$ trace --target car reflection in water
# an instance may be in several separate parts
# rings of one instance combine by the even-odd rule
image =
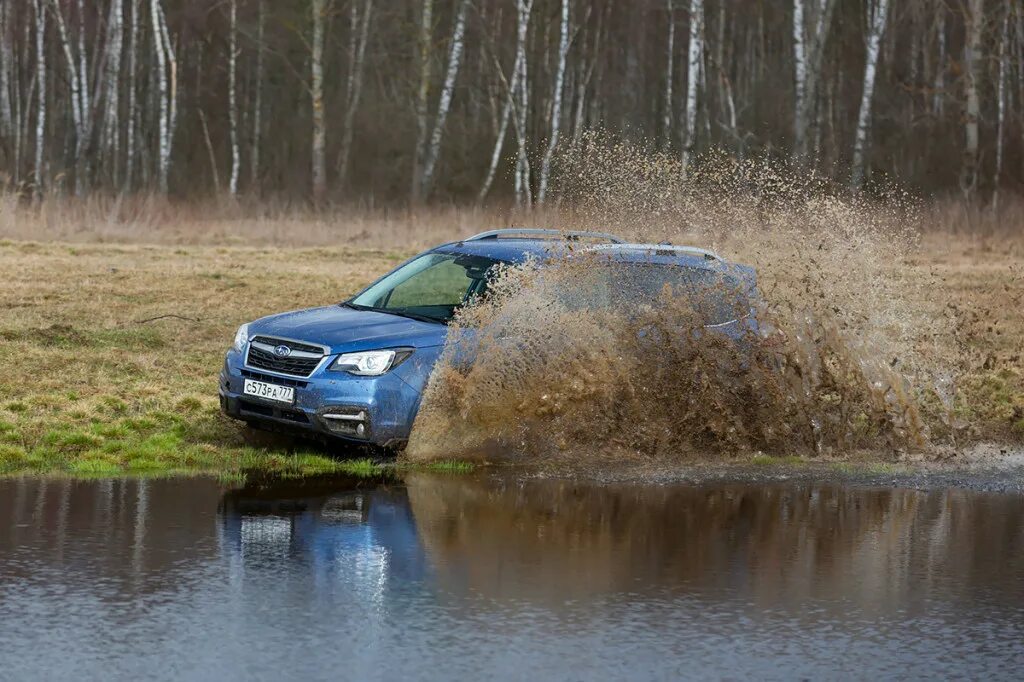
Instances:
[[[359,479],[348,481],[332,478],[329,482],[310,480],[283,487],[278,483],[269,491],[253,486],[231,491],[223,495],[219,510],[222,546],[229,556],[245,566],[265,566],[267,561],[282,560],[308,562],[315,580],[327,579],[341,570],[360,590],[365,588],[367,597],[376,592],[380,596],[389,583],[403,587],[423,581],[428,571],[428,562],[419,538],[405,489],[399,486],[369,484]]]

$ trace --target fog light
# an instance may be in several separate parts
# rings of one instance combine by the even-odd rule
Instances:
[[[337,435],[363,439],[369,438],[371,433],[370,414],[365,408],[354,406],[332,406],[320,412],[318,416],[321,424],[330,432]]]

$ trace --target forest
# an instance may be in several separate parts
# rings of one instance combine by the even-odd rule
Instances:
[[[890,181],[928,196],[961,196],[984,205],[1020,188],[1024,175],[1024,8],[1018,0],[295,0],[0,0],[0,185],[20,197],[156,194],[185,199],[221,195],[377,206],[501,198],[523,206],[543,204],[552,192],[559,148],[581,144],[587,130],[602,129],[642,147],[672,152],[685,168],[709,151],[790,161],[855,190]]]

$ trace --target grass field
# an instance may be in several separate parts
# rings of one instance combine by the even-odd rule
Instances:
[[[203,471],[231,475],[254,469],[300,474],[355,466],[315,453],[293,453],[249,446],[241,426],[219,415],[216,380],[224,352],[238,324],[269,313],[338,301],[412,253],[409,249],[298,248],[47,243],[0,240],[0,361],[6,369],[0,376],[0,472],[66,472],[75,476]],[[954,299],[922,301],[922,305],[959,305],[969,311],[961,342],[968,346],[970,367],[959,379],[957,409],[970,439],[1024,441],[1024,376],[1021,369],[1021,340],[1024,336],[1024,287],[1020,250],[991,248],[976,240],[931,239],[910,266],[913,272],[940,274]]]
[[[252,468],[299,473],[329,470],[340,466],[335,460],[309,452],[293,455],[248,447],[239,426],[218,414],[217,377],[225,350],[238,324],[271,312],[337,301],[397,262],[405,253],[377,251],[348,252],[337,249],[244,249],[240,248],[71,245],[1,242],[0,267],[6,280],[0,292],[0,362],[9,369],[0,378],[0,471],[65,471],[76,475],[181,471],[237,472]]]

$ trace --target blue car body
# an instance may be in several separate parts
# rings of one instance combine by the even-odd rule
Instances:
[[[658,245],[629,245],[605,235],[563,233],[511,230],[494,232],[442,245],[411,259],[345,303],[271,315],[244,325],[224,361],[219,387],[222,412],[256,427],[301,432],[314,437],[325,437],[392,448],[402,447],[409,437],[429,376],[447,341],[447,324],[403,309],[398,313],[352,305],[355,301],[424,256],[461,259],[476,257],[497,263],[518,264],[530,259],[545,260],[572,257],[572,242],[582,237],[606,237],[613,242],[601,247],[612,261],[726,270],[754,297],[756,285],[752,268],[726,263],[708,251]],[[360,375],[336,369],[340,359],[383,350],[395,350],[390,368],[374,376]],[[754,324],[752,314],[723,326],[726,334],[739,335],[744,325]]]

